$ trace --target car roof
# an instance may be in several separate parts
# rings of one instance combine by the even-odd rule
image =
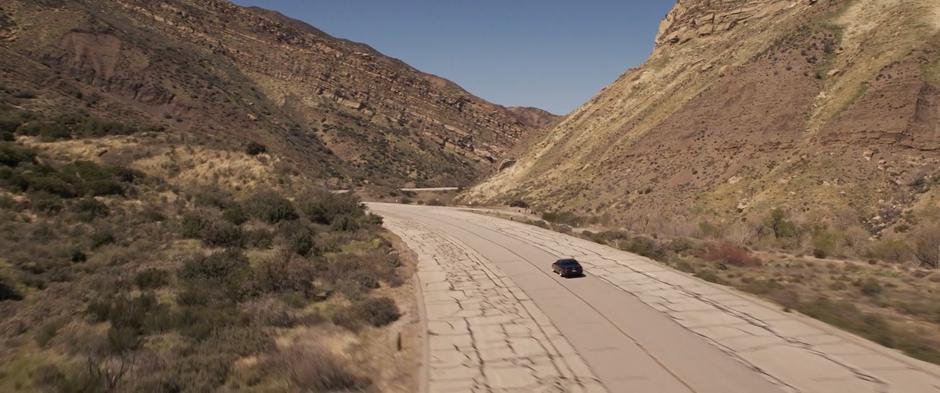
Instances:
[[[558,259],[555,263],[563,264],[578,263],[578,261],[572,258],[565,258],[563,259]]]

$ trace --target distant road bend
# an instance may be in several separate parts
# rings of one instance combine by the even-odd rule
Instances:
[[[425,392],[489,391],[494,392],[636,392],[725,393],[808,392],[830,393],[895,392],[921,393],[940,392],[940,367],[922,362],[800,315],[782,312],[779,307],[741,293],[691,277],[640,256],[532,226],[473,213],[454,208],[371,203],[368,207],[385,218],[385,225],[401,237],[418,256],[418,269],[428,332]],[[551,273],[551,264],[557,257],[574,257],[583,263],[587,277],[565,280]]]

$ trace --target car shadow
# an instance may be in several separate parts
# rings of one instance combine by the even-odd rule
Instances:
[[[583,278],[587,276],[583,273],[580,274],[576,275],[561,276],[563,277],[561,278],[570,279],[574,279]]]

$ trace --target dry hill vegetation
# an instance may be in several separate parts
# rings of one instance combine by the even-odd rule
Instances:
[[[356,197],[327,193],[285,160],[268,152],[265,144],[236,142],[135,123],[110,121],[82,112],[54,113],[24,108],[40,107],[42,99],[30,91],[0,88],[0,358],[0,392],[65,392],[346,391],[414,391],[414,366],[408,347],[411,337],[402,315],[412,312],[413,296],[409,270],[380,227],[381,218],[365,212]]]

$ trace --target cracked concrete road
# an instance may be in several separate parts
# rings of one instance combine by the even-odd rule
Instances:
[[[640,256],[532,226],[450,208],[370,203],[368,207],[385,218],[386,226],[401,237],[419,256],[418,276],[422,287],[428,330],[428,392],[460,392],[565,391],[740,393],[779,392],[940,392],[940,367],[922,362],[800,315],[782,312],[779,307],[741,293],[691,277]],[[551,273],[550,264],[559,257],[576,257],[585,266],[586,278],[562,279]]]

